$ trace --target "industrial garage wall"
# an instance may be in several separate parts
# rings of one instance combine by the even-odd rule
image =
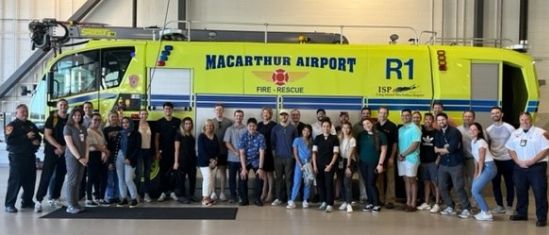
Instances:
[[[539,79],[543,79],[548,84],[540,87],[540,118],[537,119],[538,124],[543,126],[547,131],[549,128],[549,34],[547,24],[549,21],[549,16],[547,13],[549,10],[549,1],[539,0],[529,1],[531,5],[529,12],[529,16],[528,37],[531,48],[529,52],[536,60],[536,66]]]
[[[220,0],[187,0],[187,15],[189,19],[201,21],[307,24],[363,25],[405,25],[413,27],[419,31],[433,30],[446,37],[472,37],[474,13],[473,14],[474,0],[439,1],[435,0],[395,0],[391,1],[357,0],[323,1],[313,0],[234,0],[230,1]],[[27,26],[29,19],[51,18],[66,19],[86,0],[1,0],[0,5],[0,80],[7,78],[30,54]],[[531,48],[529,53],[540,59],[537,64],[538,74],[541,79],[545,79],[549,74],[549,42],[545,25],[549,17],[546,13],[549,8],[549,1],[536,0],[530,1],[529,40]],[[518,1],[485,1],[484,20],[484,37],[495,37],[499,35],[517,42],[518,38]],[[86,22],[96,22],[122,26],[131,26],[131,0],[105,0],[86,18]],[[138,26],[162,25],[168,0],[138,0]],[[389,34],[398,33],[400,37],[399,43],[405,43],[413,35],[403,30],[380,30],[344,29],[344,33],[351,42],[368,42],[387,43]],[[9,98],[3,100],[0,111],[13,109],[10,104],[28,101],[27,96],[21,96],[21,87],[16,87]],[[223,28],[263,30],[263,27],[247,27],[198,23],[192,28]],[[177,20],[179,0],[171,0],[168,15],[168,21]],[[541,114],[549,113],[549,103],[544,101],[549,93],[547,86],[541,88],[542,93]],[[40,77],[36,72],[21,84],[30,88]],[[310,28],[306,30],[339,32],[339,28]],[[270,27],[271,30],[298,30],[299,28]],[[424,42],[428,37],[421,38]]]

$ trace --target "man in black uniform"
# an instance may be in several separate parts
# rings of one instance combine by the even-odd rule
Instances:
[[[38,149],[41,141],[41,137],[35,124],[28,120],[28,109],[26,105],[20,103],[16,110],[16,119],[8,124],[5,128],[5,137],[9,154],[9,164],[10,168],[5,203],[5,211],[9,213],[16,213],[15,203],[21,186],[23,189],[21,208],[33,208],[34,204],[32,200],[34,192],[36,177],[35,153]]]
[[[56,204],[55,201],[59,199],[66,172],[66,167],[64,155],[66,145],[63,134],[63,130],[68,118],[67,112],[68,108],[68,102],[62,99],[57,102],[57,112],[52,114],[46,121],[44,130],[45,146],[45,152],[44,162],[39,185],[36,196],[35,212],[42,212],[42,201],[47,192],[50,181],[55,171],[55,177],[53,191],[49,192],[54,206]]]

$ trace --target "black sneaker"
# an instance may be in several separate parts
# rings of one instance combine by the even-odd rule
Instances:
[[[130,208],[134,208],[138,206],[138,201],[136,199],[132,199],[130,204],[129,207]]]
[[[191,204],[191,200],[189,198],[185,197],[179,197],[177,201],[180,203],[185,204]]]
[[[536,226],[539,227],[545,227],[547,225],[547,221],[545,220],[539,220],[536,222]]]
[[[368,212],[368,211],[372,211],[373,207],[373,205],[371,204],[367,204],[369,205],[364,206],[363,211]]]
[[[373,212],[379,212],[381,210],[381,206],[374,206],[372,209]]]
[[[511,215],[509,218],[510,220],[515,221],[524,221],[528,220],[527,216],[517,215]]]
[[[35,205],[35,203],[33,202],[29,203],[21,203],[21,208],[24,209],[34,209]]]
[[[99,205],[98,203],[92,200],[86,200],[85,205],[87,207],[98,207]]]
[[[263,202],[262,202],[259,200],[258,200],[254,202],[255,205],[259,207],[262,207],[263,206]]]
[[[249,201],[240,201],[239,204],[239,206],[245,206],[249,205]]]
[[[117,207],[123,207],[128,205],[128,201],[125,199],[123,200],[117,204]]]

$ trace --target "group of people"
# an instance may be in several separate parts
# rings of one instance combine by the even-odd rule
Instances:
[[[36,197],[33,201],[36,173],[34,154],[40,146],[41,138],[35,125],[27,119],[29,109],[24,105],[17,106],[16,119],[5,127],[10,161],[10,174],[6,199],[6,212],[16,212],[15,203],[19,189],[23,187],[22,208],[33,208],[39,213],[42,209],[42,201],[49,190],[50,203],[57,204],[67,174],[66,195],[68,213],[79,213],[85,209],[77,202],[85,196],[87,206],[97,206],[115,203],[119,206],[136,207],[142,197],[144,202],[151,202],[151,166],[154,159],[158,160],[160,183],[158,202],[170,198],[185,203],[193,202],[198,167],[202,176],[202,205],[211,206],[219,200],[248,206],[248,180],[253,169],[255,181],[254,205],[260,206],[269,201],[273,207],[285,204],[288,209],[297,208],[296,202],[301,199],[303,209],[308,207],[314,192],[318,195],[319,209],[329,212],[334,211],[334,198],[339,195],[342,202],[338,209],[353,212],[353,177],[358,174],[361,200],[365,200],[363,211],[379,212],[383,206],[392,209],[395,205],[395,176],[403,177],[406,203],[401,206],[406,211],[426,210],[447,215],[456,215],[457,203],[461,209],[458,217],[467,218],[472,216],[470,195],[475,201],[481,211],[473,217],[479,220],[493,220],[492,212],[503,213],[512,210],[515,194],[518,202],[510,220],[527,220],[528,190],[532,186],[536,204],[537,226],[545,226],[547,221],[547,154],[549,143],[546,131],[532,125],[532,116],[526,112],[520,114],[520,127],[516,129],[502,120],[503,114],[501,107],[493,107],[490,112],[493,123],[486,129],[476,122],[474,111],[463,111],[463,124],[458,126],[443,112],[443,105],[435,101],[431,114],[404,109],[400,112],[402,125],[398,126],[388,119],[390,109],[383,107],[378,108],[376,120],[371,117],[372,110],[365,106],[361,111],[361,120],[353,125],[347,112],[341,112],[338,123],[332,123],[323,108],[316,111],[317,120],[311,125],[301,122],[299,110],[278,110],[279,122],[274,122],[272,108],[262,108],[260,120],[248,118],[244,125],[244,111],[234,110],[233,120],[225,117],[223,104],[215,104],[215,117],[204,122],[200,133],[195,139],[193,119],[187,117],[182,120],[173,116],[173,105],[168,102],[163,105],[164,117],[154,122],[149,122],[147,110],[141,110],[137,123],[112,111],[107,118],[108,123],[103,126],[101,115],[93,112],[92,103],[86,103],[68,113],[68,101],[60,100],[57,104],[57,111],[47,119],[44,132],[45,152],[44,164]],[[490,211],[482,193],[491,181],[497,206]],[[501,187],[501,177],[505,182],[507,196],[504,204]],[[218,175],[220,192],[216,193],[216,179]],[[227,180],[230,194],[226,197],[225,188]],[[424,189],[418,189],[418,178]],[[418,200],[418,193],[424,196]]]

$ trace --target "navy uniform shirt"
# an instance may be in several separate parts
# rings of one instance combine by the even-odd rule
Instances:
[[[7,151],[11,154],[31,155],[33,156],[40,146],[41,138],[38,129],[35,124],[28,120],[24,121],[17,119],[9,123],[5,128],[5,137],[7,145]],[[30,132],[36,133],[33,139],[29,139],[26,135]]]

